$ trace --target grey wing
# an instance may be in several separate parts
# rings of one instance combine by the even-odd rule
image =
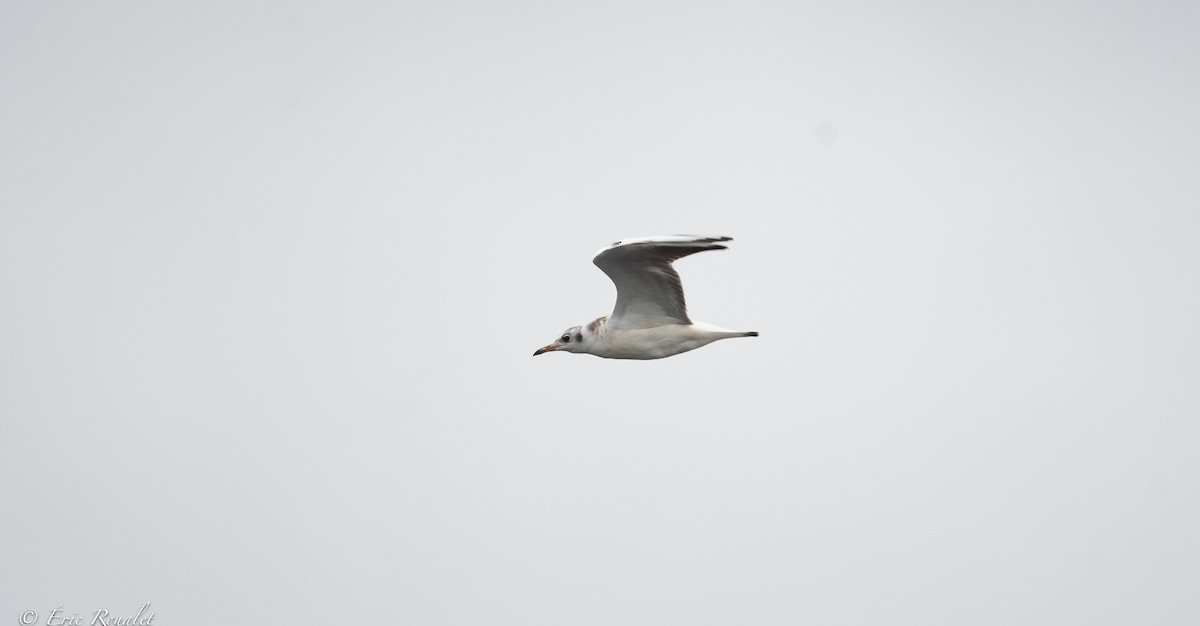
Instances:
[[[607,324],[613,328],[647,328],[669,324],[690,324],[680,277],[672,265],[675,260],[700,251],[726,249],[719,242],[732,241],[729,237],[668,236],[625,240],[617,242],[599,252],[592,261],[611,278],[617,290],[617,301]]]

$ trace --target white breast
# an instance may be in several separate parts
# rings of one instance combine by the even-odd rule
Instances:
[[[599,338],[591,351],[595,355],[607,358],[624,359],[655,359],[667,357],[698,348],[714,341],[735,335],[729,331],[698,325],[673,324],[641,329],[610,329]]]

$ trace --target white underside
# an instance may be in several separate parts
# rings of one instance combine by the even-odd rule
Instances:
[[[608,329],[588,346],[588,352],[600,357],[618,359],[639,359],[643,360],[663,358],[698,348],[721,339],[744,336],[744,333],[731,331],[702,323],[688,324],[672,324],[648,328],[630,329]]]

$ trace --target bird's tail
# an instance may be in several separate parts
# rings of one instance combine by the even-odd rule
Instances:
[[[722,339],[744,337],[756,337],[760,334],[756,331],[734,331],[700,322],[693,322],[693,327],[697,330],[706,335],[713,337],[713,340]]]

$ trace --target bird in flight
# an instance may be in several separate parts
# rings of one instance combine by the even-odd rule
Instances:
[[[592,261],[611,278],[617,289],[617,300],[611,316],[597,318],[585,326],[575,326],[564,331],[556,341],[535,351],[534,356],[553,351],[591,354],[605,358],[646,360],[668,357],[698,348],[721,339],[758,336],[758,332],[733,331],[694,321],[688,317],[681,280],[672,265],[675,260],[702,251],[725,249],[721,242],[731,241],[730,237],[662,236],[618,241],[599,252]]]

